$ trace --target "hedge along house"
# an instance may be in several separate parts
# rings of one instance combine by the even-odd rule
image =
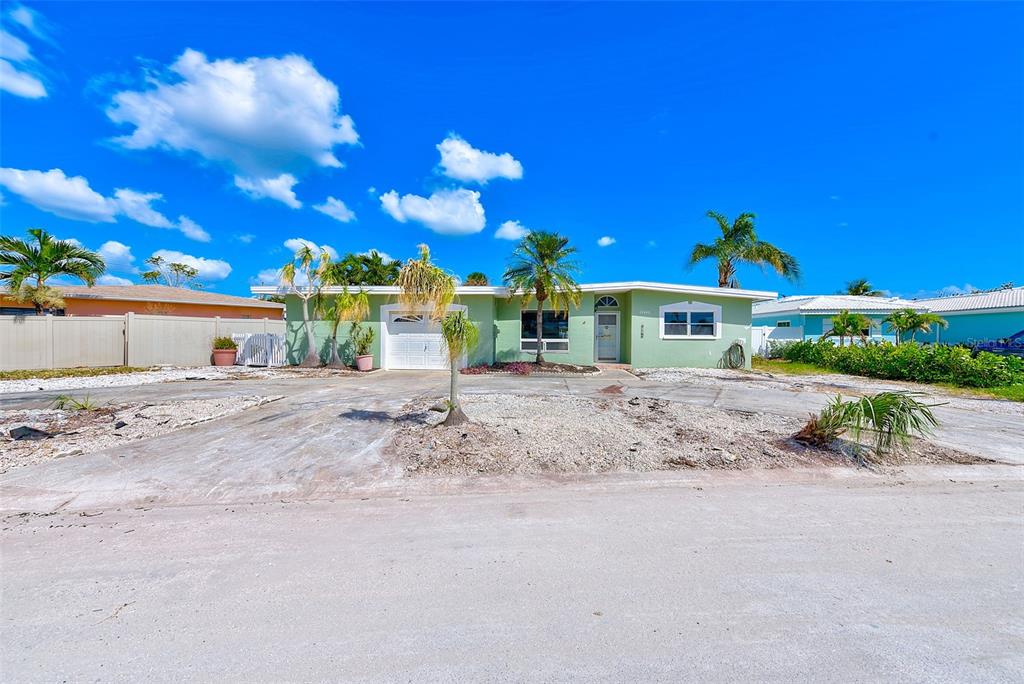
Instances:
[[[915,304],[922,306],[944,318],[949,326],[944,329],[937,325],[929,334],[916,336],[918,340],[948,344],[976,344],[980,342],[1004,339],[1024,330],[1024,286],[995,291],[974,293],[938,298],[916,300]]]
[[[869,340],[895,342],[895,332],[882,322],[891,313],[900,309],[913,309],[920,312],[929,311],[928,307],[920,302],[896,298],[842,295],[810,295],[785,297],[772,301],[757,302],[753,306],[754,352],[762,351],[769,341],[816,340],[824,336],[832,327],[832,317],[843,311],[865,315],[871,322],[871,326],[863,332]]]
[[[752,303],[777,297],[771,292],[646,282],[581,284],[581,305],[566,312],[554,312],[546,302],[542,323],[543,351],[547,361],[585,365],[604,362],[630,364],[636,367],[720,367],[734,342],[742,345],[749,368],[751,352],[751,311]],[[459,286],[453,310],[461,308],[480,329],[480,342],[464,362],[469,365],[534,360],[536,351],[536,301],[525,305],[522,296],[512,296],[505,287]],[[399,288],[392,286],[364,287],[370,298],[370,316],[365,324],[374,329],[374,367],[388,369],[445,369],[448,365],[438,324],[424,311],[410,311],[398,303]],[[288,357],[297,364],[307,352],[300,299],[275,286],[254,286],[252,293],[286,295]],[[328,345],[330,322],[318,320],[314,322],[315,339],[323,358]],[[346,341],[349,325],[339,327],[339,343],[350,356]],[[326,298],[342,291],[338,286],[323,289]]]

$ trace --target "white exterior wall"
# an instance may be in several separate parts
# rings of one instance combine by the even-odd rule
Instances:
[[[210,318],[142,315],[130,313],[123,316],[86,317],[25,316],[0,316],[0,370],[24,370],[81,367],[175,365],[196,366],[211,364],[212,338],[240,333],[266,332],[284,335],[286,323],[282,320]]]

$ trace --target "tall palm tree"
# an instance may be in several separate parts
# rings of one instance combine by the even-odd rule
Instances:
[[[320,365],[320,359],[315,340],[315,336],[310,318],[310,300],[319,301],[321,288],[330,265],[330,257],[326,250],[321,250],[318,257],[308,245],[304,245],[294,253],[292,260],[281,268],[281,282],[288,287],[290,294],[294,294],[299,298],[304,330],[307,338],[307,354],[299,365],[303,367],[316,367]]]
[[[840,346],[844,346],[844,338],[849,337],[852,345],[853,337],[859,337],[865,344],[868,338],[864,331],[869,331],[873,324],[871,320],[865,315],[844,310],[834,316],[832,320],[832,328],[824,333],[823,337],[839,337]]]
[[[929,312],[915,312],[910,321],[910,325],[908,329],[911,334],[911,341],[916,342],[915,337],[917,332],[926,333],[930,332],[933,326],[944,328],[948,327],[948,322],[937,314]]]
[[[881,322],[886,325],[895,333],[896,343],[898,346],[902,340],[902,334],[908,331],[914,326],[917,312],[909,308],[894,310]]]
[[[449,312],[449,308],[456,297],[456,281],[454,276],[431,262],[429,246],[420,244],[420,258],[408,260],[401,268],[397,282],[401,289],[399,299],[402,305],[413,310],[429,309],[428,315],[441,321],[441,331],[448,356],[450,371],[450,395],[447,403],[448,413],[444,421],[445,425],[457,425],[468,421],[458,402],[458,388],[459,362],[463,355],[477,345],[480,330],[469,319],[463,311]]]
[[[360,255],[364,273],[363,284],[373,286],[392,285],[396,283],[402,264],[397,260],[391,259],[385,260],[377,250],[371,250],[369,254]]]
[[[464,283],[469,286],[485,286],[490,285],[487,276],[483,272],[475,271],[468,274]]]
[[[860,278],[851,281],[846,284],[845,290],[841,294],[856,296],[862,296],[879,297],[883,296],[883,292],[874,288],[866,278]]]
[[[448,402],[448,413],[443,423],[448,426],[463,424],[469,420],[461,408],[458,397],[458,380],[459,376],[458,365],[461,358],[470,351],[477,346],[479,338],[479,328],[472,322],[464,311],[456,311],[445,316],[441,323],[441,330],[450,366],[450,396]]]
[[[350,322],[357,325],[368,317],[370,309],[368,296],[365,290],[361,289],[355,293],[350,292],[346,286],[339,295],[335,296],[329,305],[324,298],[319,301],[318,312],[331,324],[330,343],[330,355],[326,365],[336,368],[341,368],[345,365],[339,357],[337,339],[338,330],[342,322]]]
[[[46,285],[46,281],[53,276],[71,276],[81,280],[90,288],[105,270],[105,262],[98,254],[82,247],[71,241],[55,239],[43,229],[29,229],[30,240],[25,240],[11,236],[0,236],[0,284],[5,284],[14,298],[19,301],[32,303],[38,316],[46,309],[63,307],[64,303],[59,292]]]
[[[749,212],[740,214],[731,224],[726,216],[710,210],[706,214],[717,223],[722,235],[710,243],[697,243],[693,248],[688,265],[691,267],[704,260],[713,259],[718,263],[718,288],[736,288],[740,285],[736,275],[736,270],[739,264],[746,263],[772,268],[780,275],[794,282],[800,279],[800,271],[798,263],[794,257],[771,244],[758,239],[754,225],[755,214]]]
[[[543,309],[545,301],[550,301],[552,309],[556,313],[564,311],[567,316],[570,306],[580,306],[581,291],[574,278],[579,271],[579,265],[571,258],[577,248],[568,246],[568,238],[552,232],[535,231],[525,235],[513,252],[508,266],[503,276],[503,281],[510,290],[510,296],[522,295],[524,306],[528,306],[532,300],[536,300],[536,332],[537,336],[536,363],[543,363]]]

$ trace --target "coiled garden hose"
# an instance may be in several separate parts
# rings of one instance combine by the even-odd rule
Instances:
[[[724,358],[726,367],[733,369],[745,368],[745,353],[742,343],[734,342],[725,353]]]

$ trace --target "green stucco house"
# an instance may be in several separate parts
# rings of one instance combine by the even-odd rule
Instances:
[[[768,292],[648,282],[581,284],[582,302],[567,314],[545,310],[542,327],[545,360],[574,364],[621,363],[639,367],[719,367],[731,344],[742,344],[748,366],[751,358],[751,304],[774,299],[777,294]],[[533,359],[536,349],[536,303],[526,304],[503,287],[460,286],[453,309],[464,309],[480,329],[480,343],[466,361],[470,365]],[[422,311],[408,311],[398,303],[399,288],[391,286],[366,287],[372,309],[366,324],[374,329],[374,367],[388,369],[445,369],[447,362],[437,323]],[[288,360],[298,362],[306,353],[306,337],[302,329],[301,301],[296,295],[286,296]],[[324,321],[314,323],[317,345],[326,350],[330,324]],[[253,294],[284,294],[275,286],[254,286]],[[339,329],[339,342],[347,336],[347,325]],[[325,288],[326,297],[340,292],[340,288]]]

